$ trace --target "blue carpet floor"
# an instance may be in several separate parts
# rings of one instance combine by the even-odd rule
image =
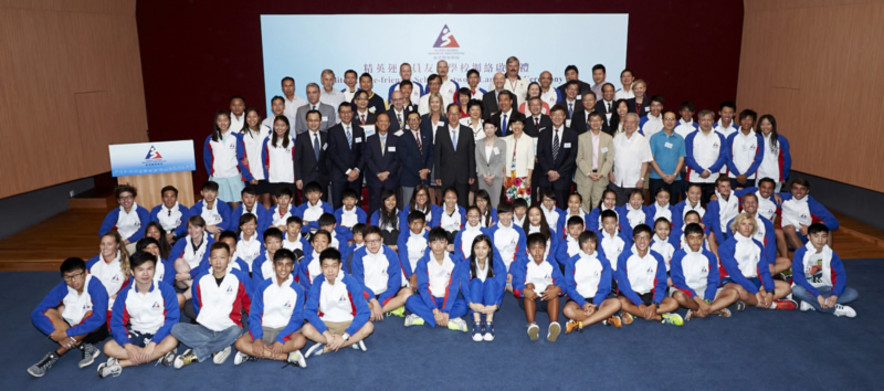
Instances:
[[[0,370],[4,390],[58,390],[103,389],[126,387],[138,390],[206,390],[345,389],[374,390],[409,389],[475,389],[493,387],[516,389],[689,389],[742,390],[877,389],[884,369],[884,306],[879,298],[884,297],[884,260],[848,260],[846,264],[849,285],[859,290],[860,298],[853,305],[859,316],[853,320],[815,313],[787,312],[749,309],[729,319],[697,319],[680,328],[637,320],[634,324],[618,329],[599,325],[588,328],[581,334],[564,335],[554,344],[542,339],[532,343],[526,336],[524,319],[515,300],[508,295],[496,320],[497,339],[490,343],[474,343],[467,334],[424,326],[404,329],[401,318],[390,318],[376,325],[376,331],[366,342],[368,352],[349,350],[308,359],[308,368],[284,367],[282,363],[261,361],[234,367],[231,359],[219,367],[209,361],[180,369],[148,366],[125,369],[120,378],[98,379],[95,370],[97,363],[107,359],[103,354],[91,368],[78,369],[79,352],[62,358],[43,379],[34,379],[24,370],[54,346],[30,325],[29,314],[47,291],[60,280],[57,273],[41,272],[0,273],[0,286],[4,287],[0,302],[7,318],[0,326],[4,338],[0,350]],[[541,313],[539,319],[544,334],[547,318]]]

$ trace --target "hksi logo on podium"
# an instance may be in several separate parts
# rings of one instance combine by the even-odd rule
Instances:
[[[162,157],[156,148],[152,145],[149,150],[145,158],[146,160],[161,159],[162,159]]]
[[[460,46],[451,32],[449,28],[446,23],[441,31],[433,47],[436,48],[459,48]]]

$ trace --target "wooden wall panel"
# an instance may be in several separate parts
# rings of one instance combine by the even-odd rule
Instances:
[[[737,97],[739,108],[753,108],[761,114],[771,112],[777,119],[779,132],[787,137],[792,145],[793,169],[884,193],[884,163],[884,133],[880,129],[884,116],[884,1],[841,0],[837,1],[797,0],[780,1],[758,0],[744,0],[745,13]]]
[[[137,203],[149,210],[153,207],[162,203],[161,189],[168,185],[175,186],[178,190],[178,200],[179,204],[187,206],[196,203],[191,171],[178,171],[180,172],[165,173],[144,175],[122,176],[117,178],[119,184],[128,184],[135,187],[138,192]]]
[[[135,14],[135,0],[42,0],[22,1],[0,0],[0,101],[0,136],[4,141],[0,146],[0,153],[5,162],[0,174],[0,198],[110,171],[107,144],[147,141],[147,126]]]

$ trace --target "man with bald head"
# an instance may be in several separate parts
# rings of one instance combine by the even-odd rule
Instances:
[[[406,98],[400,90],[394,90],[391,95],[391,106],[387,113],[390,119],[390,128],[394,133],[399,130],[404,128],[406,123],[407,110],[405,109]]]
[[[490,119],[491,115],[499,111],[498,100],[500,93],[504,91],[505,75],[499,72],[494,74],[492,81],[493,86],[492,90],[484,94],[483,99],[483,109],[486,119]],[[517,106],[517,102],[512,103]]]
[[[552,107],[563,99],[562,94],[559,90],[551,87],[552,81],[552,74],[548,71],[543,71],[539,76],[539,82],[541,90],[541,100],[551,108]]]
[[[608,187],[615,192],[618,206],[625,204],[628,200],[630,192],[637,189],[643,189],[645,179],[648,174],[649,164],[652,160],[651,150],[648,141],[644,136],[637,132],[639,120],[637,113],[628,113],[623,120],[624,132],[616,135],[613,140],[614,158],[614,169],[610,174]]]

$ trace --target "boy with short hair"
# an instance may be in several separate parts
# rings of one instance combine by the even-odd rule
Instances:
[[[320,254],[325,250],[330,247],[331,235],[328,231],[320,230],[314,233],[311,238],[311,245],[312,251],[306,254],[300,263],[298,269],[298,280],[306,292],[310,293],[314,280],[322,276],[323,272],[320,261]]]
[[[354,278],[343,272],[340,253],[337,249],[329,248],[324,250],[317,256],[321,269],[321,275],[315,281],[307,295],[307,301],[305,307],[305,318],[309,323],[303,325],[302,333],[306,338],[316,342],[306,353],[306,357],[316,356],[350,346],[358,350],[367,351],[363,340],[373,332],[374,327],[369,318],[371,313],[363,294],[363,287]]]
[[[706,212],[704,216],[704,224],[709,233],[709,245],[713,253],[717,253],[717,248],[719,244],[723,243],[730,237],[731,233],[729,229],[728,223],[734,219],[739,212],[739,198],[732,192],[730,180],[726,176],[721,176],[715,180],[715,200],[711,200],[706,206]]]
[[[104,345],[103,350],[110,359],[98,366],[97,370],[99,378],[114,377],[119,376],[125,367],[141,365],[159,359],[165,366],[170,366],[174,360],[178,341],[170,334],[171,328],[179,321],[179,306],[174,288],[167,284],[154,282],[155,267],[158,261],[155,255],[144,252],[137,252],[130,257],[130,272],[134,281],[119,292],[115,301],[109,326],[113,338]]]
[[[631,239],[619,231],[619,222],[617,213],[612,210],[603,210],[600,215],[602,222],[602,228],[600,234],[601,238],[599,246],[599,251],[604,254],[607,259],[614,260],[619,259],[621,253],[630,246],[632,245]],[[610,262],[611,269],[616,272],[617,268],[617,262]]]
[[[666,267],[662,257],[650,249],[651,235],[651,228],[645,224],[640,224],[633,229],[633,239],[634,245],[619,255],[616,273],[622,311],[629,317],[640,317],[650,321],[659,321],[663,324],[682,326],[684,321],[681,316],[673,312],[678,308],[678,304],[674,299],[666,297],[667,289],[667,280]],[[628,325],[632,320],[624,320]]]
[[[416,292],[417,288],[417,277],[414,273],[417,267],[418,262],[428,250],[428,231],[424,229],[425,219],[425,213],[418,211],[413,211],[409,213],[407,218],[408,230],[403,230],[399,237],[397,244],[400,266],[402,270],[402,285],[410,288],[411,292]]]
[[[151,222],[157,222],[166,232],[166,238],[169,243],[174,243],[177,238],[185,236],[187,232],[187,226],[186,222],[190,215],[190,212],[188,208],[178,203],[178,189],[171,185],[161,188],[162,203],[156,206],[151,210],[149,220]]]
[[[286,230],[288,218],[294,215],[291,203],[293,199],[293,192],[287,187],[279,187],[276,192],[276,206],[270,209],[271,220],[272,218],[270,225],[277,228],[282,231]]]
[[[373,226],[367,228],[364,236],[366,245],[353,254],[351,268],[353,277],[365,287],[365,295],[371,311],[371,321],[381,321],[387,312],[397,316],[404,317],[404,305],[407,299],[411,294],[411,290],[402,287],[401,275],[402,271],[397,254],[391,249],[383,244],[380,228]]]
[[[325,202],[321,199],[323,195],[322,188],[320,184],[316,182],[309,182],[304,189],[304,193],[306,201],[294,210],[293,215],[301,217],[303,223],[302,232],[305,233],[320,229],[318,222],[320,216],[326,213],[334,215],[334,210],[331,205]]]
[[[299,350],[305,345],[306,341],[299,331],[304,321],[304,312],[305,294],[292,273],[296,264],[293,252],[280,248],[273,256],[273,273],[266,279],[255,284],[251,304],[249,323],[249,332],[244,334],[235,341],[237,352],[234,358],[234,365],[260,358],[286,362],[306,368],[306,360]]]
[[[230,226],[229,217],[231,213],[231,208],[227,203],[218,199],[219,185],[213,181],[207,181],[202,186],[200,190],[201,200],[196,202],[190,210],[190,216],[200,215],[206,222],[205,231],[209,232],[211,236],[215,237]],[[231,227],[235,230],[237,227]]]
[[[528,204],[526,200],[521,198],[518,198],[513,201],[513,220],[516,225],[523,228],[525,220],[527,217]]]
[[[237,208],[232,211],[229,220],[232,224],[236,224],[242,215],[249,213],[255,215],[257,222],[257,232],[262,232],[270,226],[272,218],[269,211],[258,200],[259,192],[256,186],[251,184],[245,186],[241,192],[241,202]],[[229,226],[228,229],[235,230],[235,227]]]
[[[92,364],[101,351],[93,345],[107,338],[107,329],[105,323],[107,314],[108,296],[105,288],[98,279],[87,273],[85,261],[80,258],[67,258],[59,268],[63,281],[54,287],[44,298],[31,314],[31,320],[35,327],[60,346],[56,349],[48,353],[39,361],[27,369],[30,375],[37,378],[43,377],[62,355],[73,349],[81,349],[82,358],[77,366],[84,368]]]
[[[303,224],[301,218],[294,216],[289,216],[286,221],[285,230],[281,230],[283,236],[282,247],[295,253],[296,257],[295,262],[297,264],[303,255],[313,250],[310,247],[309,241],[301,232]],[[300,256],[298,256],[298,252],[300,252]]]
[[[359,197],[355,190],[351,189],[345,189],[342,194],[342,201],[343,205],[334,212],[334,216],[338,222],[340,226],[350,229],[355,225],[359,223],[366,224],[368,216],[363,209],[358,206]]]
[[[351,228],[351,239],[347,242],[350,242],[346,250],[346,256],[342,254],[342,263],[344,263],[345,270],[349,272],[351,270],[352,258],[353,253],[364,246],[364,234],[368,227],[366,224],[358,223]]]
[[[275,253],[283,248],[283,234],[279,229],[272,227],[265,231],[264,236],[264,247],[265,251],[260,254],[252,263],[251,268],[252,282],[256,285],[273,275],[274,261]],[[293,259],[297,267],[298,260],[295,256]]]
[[[315,224],[318,226],[318,229],[328,231],[331,235],[330,247],[337,249],[342,252],[342,256],[346,256],[340,247],[340,242],[338,238],[346,235],[339,235],[340,231],[349,231],[348,229],[341,227],[337,227],[337,221],[334,215],[330,213],[323,213],[317,220]]]
[[[582,249],[579,239],[582,232],[585,232],[584,220],[578,216],[572,216],[567,220],[565,235],[565,240],[560,241],[554,253],[555,259],[561,270],[564,272],[569,260],[573,257],[581,253]]]
[[[782,200],[781,225],[788,247],[794,249],[800,249],[808,240],[808,227],[814,223],[822,223],[831,231],[838,229],[840,222],[829,212],[827,208],[810,196],[810,183],[806,179],[799,177],[793,180],[790,187],[790,193],[779,193]],[[832,235],[827,235],[828,246],[832,248]]]
[[[514,221],[513,205],[508,202],[501,202],[498,206],[497,210],[498,218],[498,223],[488,229],[488,234],[491,238],[495,248],[501,256],[508,273],[506,284],[506,290],[512,292],[512,280],[511,265],[518,257],[527,255],[527,242],[525,233],[521,226]]]
[[[794,284],[792,288],[793,297],[800,301],[800,311],[817,311],[852,318],[856,316],[856,311],[851,307],[844,304],[854,301],[859,295],[855,289],[846,286],[846,274],[840,257],[828,246],[830,231],[826,225],[821,223],[813,223],[807,229],[809,241],[795,252],[792,265]]]
[[[719,289],[720,281],[717,259],[713,253],[703,247],[705,235],[701,226],[695,223],[690,223],[684,230],[688,246],[676,251],[672,260],[670,272],[673,286],[672,297],[680,306],[689,309],[684,319],[689,322],[693,317],[704,318],[712,313],[728,319],[732,313],[727,307],[739,300],[739,292],[728,288]]]
[[[227,244],[218,242],[211,245],[209,260],[212,268],[196,277],[192,286],[193,307],[196,313],[196,324],[184,323],[175,324],[171,331],[172,335],[189,348],[185,352],[174,359],[174,367],[178,369],[198,361],[201,362],[212,356],[215,364],[219,365],[225,362],[231,351],[231,345],[242,333],[242,310],[248,311],[250,300],[248,294],[250,285],[248,276],[243,272],[230,266],[230,250]]]
[[[613,272],[607,259],[598,250],[598,237],[594,232],[584,231],[579,234],[578,241],[580,248],[579,252],[566,261],[566,268],[564,276],[567,294],[570,299],[565,305],[563,311],[565,316],[570,319],[566,325],[566,333],[570,333],[576,330],[581,331],[586,326],[600,322],[605,322],[619,328],[621,324],[621,318],[615,314],[622,308],[620,302],[615,298],[608,298],[613,277]]]
[[[527,330],[530,339],[534,341],[538,339],[540,328],[535,321],[536,311],[546,311],[550,321],[548,329],[547,340],[554,343],[561,332],[561,325],[557,322],[560,306],[559,296],[564,294],[564,280],[560,271],[554,260],[544,257],[547,244],[546,236],[541,233],[534,233],[527,236],[528,253],[527,257],[521,257],[512,265],[511,272],[513,276],[513,292],[525,314],[528,325]]]
[[[417,283],[417,294],[409,297],[406,302],[406,308],[412,313],[407,316],[404,323],[405,327],[427,324],[433,327],[443,327],[464,332],[468,331],[467,324],[461,317],[467,314],[468,308],[465,298],[460,294],[461,284],[467,283],[469,274],[466,262],[454,254],[448,252],[448,235],[446,230],[440,227],[432,228],[427,237],[429,249],[418,262],[415,272]]]

